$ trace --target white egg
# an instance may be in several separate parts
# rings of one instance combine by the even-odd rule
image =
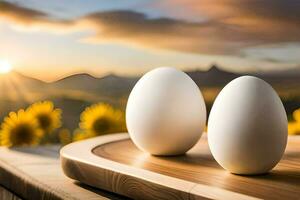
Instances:
[[[266,82],[258,78],[250,76],[244,76],[236,79],[227,84],[216,98],[209,116],[208,125],[208,141],[211,152],[218,163],[224,168],[232,173],[248,175],[265,173],[272,169],[280,160],[285,150],[287,141],[287,118],[285,110],[281,101],[274,89]]]
[[[153,155],[176,155],[183,154],[196,144],[202,134],[206,121],[206,107],[201,93],[199,89],[192,79],[185,73],[174,68],[168,67],[162,67],[153,70],[145,74],[135,85],[129,97],[126,109],[126,123],[131,138],[138,148]]]

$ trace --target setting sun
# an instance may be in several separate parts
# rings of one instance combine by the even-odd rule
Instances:
[[[12,69],[12,68],[11,64],[7,61],[0,61],[0,74],[4,74],[9,73]]]

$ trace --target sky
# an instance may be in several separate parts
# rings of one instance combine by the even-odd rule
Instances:
[[[124,75],[134,75],[143,73],[156,67],[165,66],[172,66],[185,70],[207,70],[213,63],[228,71],[249,72],[282,70],[300,68],[300,1],[296,0],[164,0],[45,0],[16,0],[6,1],[0,0],[0,61],[5,61],[10,63],[16,71],[47,81],[53,81],[73,73],[86,72],[99,77],[109,73]]]

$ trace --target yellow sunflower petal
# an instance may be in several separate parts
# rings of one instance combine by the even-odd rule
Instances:
[[[61,126],[61,115],[62,111],[60,109],[54,108],[54,104],[50,101],[44,101],[42,102],[38,102],[31,105],[27,110],[28,113],[32,116],[37,119],[38,122],[41,129],[47,133],[51,133],[52,132]]]
[[[122,112],[118,110],[107,104],[99,103],[86,108],[84,112],[82,113],[80,117],[80,121],[79,125],[82,130],[93,135],[100,135],[114,132],[121,131],[120,127],[124,127],[124,120],[122,120]]]
[[[39,144],[38,143],[42,135],[42,131],[39,129],[37,121],[34,119],[29,117],[24,111],[25,110],[20,110],[16,113],[13,113],[15,112],[10,113],[8,117],[6,117],[4,121],[1,125],[2,128],[0,132],[0,141],[1,145],[10,146],[31,145]]]
[[[299,135],[300,133],[300,123],[298,122],[289,122],[288,125],[288,133],[291,135]]]
[[[298,109],[293,112],[293,116],[294,120],[300,122],[300,108]]]

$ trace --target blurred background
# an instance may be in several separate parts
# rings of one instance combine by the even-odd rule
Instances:
[[[126,131],[124,112],[128,96],[135,83],[146,72],[156,67],[171,66],[184,70],[196,83],[203,93],[209,110],[217,94],[228,82],[239,76],[248,74],[257,76],[270,83],[280,95],[289,118],[289,134],[300,134],[300,2],[292,0],[239,0],[107,0],[47,0],[43,1],[35,0],[9,0],[0,2],[0,118],[2,123],[0,133],[1,145],[11,146],[56,143],[66,144],[70,142],[109,133]]]

